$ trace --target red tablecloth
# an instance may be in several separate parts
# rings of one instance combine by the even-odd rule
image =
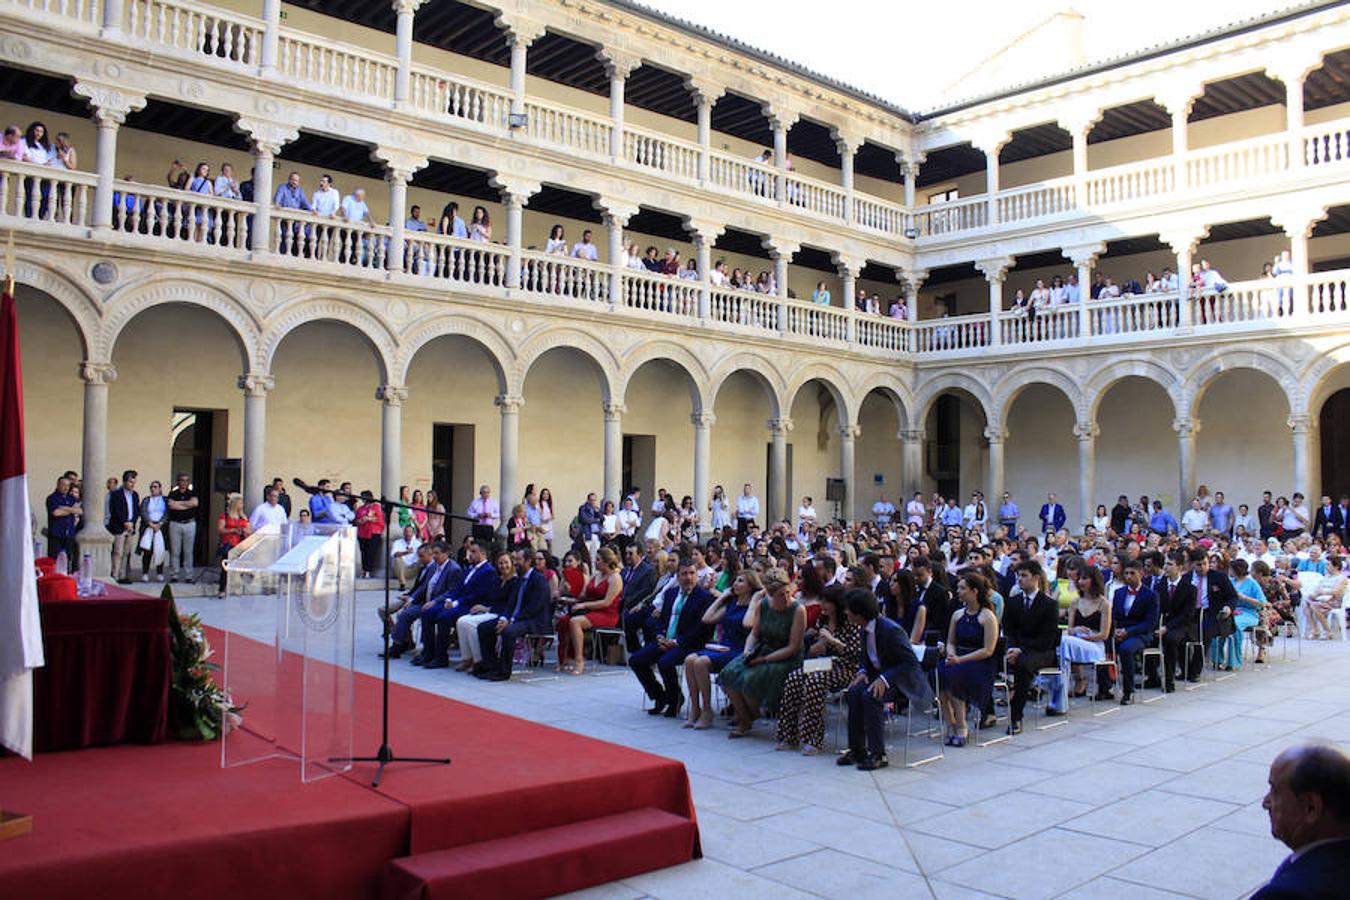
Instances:
[[[103,597],[39,603],[46,664],[35,672],[35,751],[45,752],[121,742],[160,743],[166,736],[171,668],[168,601],[111,586]]]

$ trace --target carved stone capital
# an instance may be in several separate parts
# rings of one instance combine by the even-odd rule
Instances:
[[[726,93],[726,87],[707,78],[700,76],[691,76],[686,78],[684,83],[693,96],[696,104],[708,103],[710,105],[715,104],[717,100]]]
[[[1272,223],[1283,230],[1290,239],[1309,238],[1314,225],[1327,217],[1327,207],[1323,204],[1312,203],[1298,206],[1272,209],[1270,216]]]
[[[1105,241],[1091,244],[1069,246],[1062,248],[1062,254],[1071,261],[1076,268],[1092,265],[1100,255],[1105,252]]]
[[[408,399],[408,390],[405,386],[395,385],[382,385],[376,389],[375,397],[386,406],[399,407]]]
[[[406,183],[415,173],[428,165],[428,157],[411,153],[405,150],[380,146],[371,151],[371,159],[385,165],[387,169],[386,180],[400,180]]]
[[[1174,255],[1180,256],[1183,252],[1189,255],[1194,254],[1199,242],[1209,235],[1209,227],[1205,225],[1197,225],[1195,226],[1178,228],[1171,231],[1160,233],[1159,238],[1170,248]],[[1179,273],[1179,277],[1185,277],[1188,273]]]
[[[524,398],[520,396],[503,394],[495,397],[494,402],[496,406],[500,409],[503,415],[514,415],[519,413],[525,402]]]
[[[507,32],[508,43],[519,45],[527,47],[545,33],[546,27],[543,23],[515,13],[502,12],[495,18],[495,24]]]
[[[262,373],[247,373],[239,376],[237,382],[238,388],[248,397],[263,397],[275,387],[275,380],[270,374]]]
[[[643,63],[640,55],[612,47],[601,47],[596,54],[596,58],[604,65],[607,77],[625,79],[637,68]]]
[[[1288,416],[1287,423],[1294,435],[1306,435],[1312,432],[1313,424],[1313,417],[1304,413]]]
[[[854,424],[845,425],[839,426],[838,431],[841,440],[851,441],[857,439],[861,434],[861,429],[860,425]]]
[[[919,270],[897,270],[897,276],[914,290],[916,293],[926,280],[929,274],[928,270]]]
[[[235,123],[235,129],[249,137],[253,144],[255,153],[275,156],[283,146],[297,139],[299,135],[298,129],[293,126],[253,117],[239,117]]]
[[[626,404],[619,402],[610,401],[603,404],[603,410],[604,418],[608,421],[616,421],[620,419],[626,411]]]
[[[1001,443],[1005,442],[1008,436],[1007,430],[997,425],[985,427],[983,434],[986,440],[990,444]]]
[[[1073,432],[1074,436],[1081,442],[1095,440],[1100,434],[1100,428],[1096,422],[1078,422],[1074,425]]]
[[[639,205],[628,200],[603,196],[599,196],[592,203],[593,208],[601,212],[606,220],[605,224],[623,228],[631,218],[638,213],[640,209]]]
[[[986,280],[992,283],[997,282],[1002,282],[1005,278],[1007,270],[1012,267],[1014,260],[1011,256],[993,258],[978,260],[973,264],[985,276]]]
[[[767,426],[771,433],[777,434],[780,433],[785,434],[789,433],[793,430],[795,423],[791,418],[783,417],[768,419]]]
[[[1154,100],[1172,115],[1189,116],[1195,101],[1204,93],[1204,85],[1199,83],[1188,83],[1186,84],[1172,84],[1165,90],[1155,94]]]
[[[490,184],[501,191],[503,205],[509,206],[516,205],[523,205],[532,196],[541,190],[542,184],[538,181],[528,179],[520,176],[501,173],[495,173],[490,178]]]
[[[785,238],[770,236],[763,239],[762,244],[763,248],[768,251],[773,259],[785,258],[789,263],[794,254],[799,251],[801,247],[800,243]]]
[[[1175,418],[1172,423],[1172,427],[1177,433],[1180,438],[1188,438],[1196,436],[1201,431],[1202,424],[1198,419],[1188,418]]]
[[[906,443],[915,443],[922,444],[925,439],[925,431],[921,428],[903,428],[898,431],[897,435],[899,439]]]
[[[834,253],[831,258],[841,278],[852,276],[856,278],[868,260],[862,257],[852,256],[839,253]],[[851,298],[847,298],[851,303]]]
[[[691,414],[691,423],[696,429],[701,428],[710,428],[716,423],[716,417],[713,412],[709,411],[704,411]]]
[[[97,121],[101,124],[124,124],[126,117],[130,112],[143,109],[147,101],[145,96],[120,87],[100,82],[81,80],[75,83],[72,88],[72,96],[88,100]]]
[[[102,363],[85,361],[81,363],[78,369],[81,380],[90,385],[108,385],[117,378],[117,371],[111,363]]]
[[[411,15],[415,14],[417,10],[427,2],[427,0],[393,0],[392,4],[392,8],[396,15]]]
[[[685,228],[690,234],[694,243],[705,242],[710,248],[726,229],[726,225],[718,222],[685,218],[683,223]]]

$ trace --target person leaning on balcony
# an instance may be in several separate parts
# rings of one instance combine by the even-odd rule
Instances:
[[[830,291],[828,290],[824,281],[819,281],[816,286],[812,294],[812,303],[820,305],[830,305],[831,301]]]
[[[593,235],[591,229],[585,229],[582,234],[582,238],[573,247],[571,253],[571,257],[593,262],[598,262],[598,249],[593,240]]]
[[[661,274],[669,276],[675,276],[679,274],[679,252],[673,248],[668,248],[661,265]]]
[[[283,209],[292,209],[310,212],[312,207],[300,183],[300,174],[293,170],[288,176],[286,182],[277,187],[273,200],[274,206]],[[299,255],[300,251],[302,225],[297,221],[281,227],[282,251],[289,249],[292,254]]]
[[[312,196],[311,203],[313,210],[317,215],[327,218],[335,217],[342,203],[342,196],[335,186],[331,175],[323,174],[320,178],[317,187]]]
[[[568,256],[568,246],[563,225],[556,223],[551,227],[544,251],[546,255]]]
[[[714,265],[713,269],[709,274],[709,280],[712,285],[716,287],[720,287],[725,285],[727,281],[727,265],[725,259],[719,258]]]
[[[907,318],[908,312],[907,304],[902,296],[897,296],[890,306],[889,313],[890,317],[894,319],[902,320]]]
[[[464,221],[458,212],[458,202],[451,201],[445,205],[439,219],[436,231],[440,234],[463,239],[468,239],[468,231]]]
[[[679,273],[679,278],[692,281],[697,281],[699,277],[699,273],[697,265],[697,260],[694,258],[689,258],[685,266]]]
[[[21,131],[17,126],[11,125],[5,128],[3,138],[0,142],[0,159],[20,160],[24,152],[24,144]]]
[[[213,182],[210,175],[210,166],[203,161],[198,163],[187,187],[189,192],[210,196],[214,194]],[[207,212],[198,206],[193,212],[194,226],[193,241],[200,243],[204,238],[204,231],[213,230],[214,222],[214,216],[208,217]]]
[[[77,153],[71,141],[70,135],[65,132],[58,132],[55,137],[52,148],[52,152],[48,162],[48,166],[68,170],[74,170],[78,169]]]
[[[223,161],[220,166],[220,174],[216,177],[213,188],[215,196],[222,199],[235,200],[241,199],[240,187],[236,181],[232,164]]]
[[[485,207],[477,204],[474,208],[469,228],[469,240],[484,242],[491,242],[492,230],[489,216]]]
[[[654,274],[661,274],[662,270],[662,262],[659,257],[659,252],[657,246],[648,246],[642,259],[642,263],[645,270]]]

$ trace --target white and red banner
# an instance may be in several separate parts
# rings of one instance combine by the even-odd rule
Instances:
[[[32,523],[24,455],[23,399],[17,313],[14,297],[7,291],[0,300],[0,745],[31,760],[33,737],[33,669],[44,665],[34,562]]]

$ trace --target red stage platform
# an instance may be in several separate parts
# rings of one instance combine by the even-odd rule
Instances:
[[[379,791],[369,787],[374,765],[358,765],[349,775],[302,786],[296,763],[278,760],[221,770],[218,743],[125,746],[38,755],[32,764],[15,757],[0,759],[0,806],[34,815],[33,834],[0,845],[0,896],[26,900],[197,898],[424,898],[473,896],[478,885],[493,884],[493,898],[549,896],[698,857],[697,829],[687,776],[681,763],[470,706],[399,685],[392,685],[391,745],[402,755],[454,757],[452,766],[400,764],[388,768]],[[380,681],[356,675],[357,753],[374,753],[378,740]],[[562,854],[568,865],[550,864]],[[521,851],[540,865],[521,861]]]

